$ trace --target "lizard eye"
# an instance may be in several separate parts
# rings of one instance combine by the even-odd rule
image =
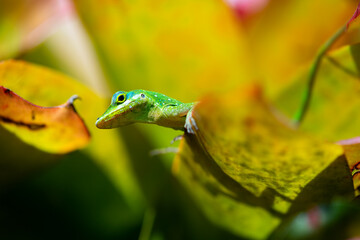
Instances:
[[[117,98],[117,104],[123,103],[126,99],[126,98],[125,94],[120,94]]]
[[[141,96],[143,98],[145,98],[145,94],[142,93]]]

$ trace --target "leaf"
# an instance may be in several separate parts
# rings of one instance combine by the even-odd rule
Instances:
[[[135,214],[141,214],[141,205],[142,207],[141,193],[131,169],[131,165],[126,148],[116,131],[99,131],[94,124],[97,118],[109,104],[109,99],[102,99],[83,85],[68,77],[59,73],[43,67],[21,61],[6,61],[0,62],[0,85],[10,89],[26,100],[34,104],[42,106],[56,106],[67,101],[69,97],[76,94],[82,99],[76,103],[76,108],[78,112],[82,117],[92,136],[91,142],[82,150],[92,158],[106,173],[113,183],[123,195],[128,205]],[[26,156],[21,161],[17,161],[18,168],[21,168],[27,160]],[[18,151],[20,150],[11,148],[7,151]],[[6,146],[7,142],[4,140],[1,144]],[[1,159],[2,164],[7,159]],[[41,161],[40,157],[37,161]]]
[[[316,203],[329,200],[336,195],[352,196],[351,180],[345,159],[341,157],[342,151],[341,147],[335,144],[325,142],[289,128],[284,125],[274,116],[272,111],[262,98],[259,88],[251,87],[220,95],[212,95],[202,100],[196,107],[194,111],[194,117],[199,129],[196,133],[196,137],[187,134],[177,158],[173,170],[192,194],[207,216],[215,223],[243,237],[259,239],[265,239],[283,221],[288,217]]]
[[[83,121],[76,112],[73,102],[78,96],[72,96],[65,104],[55,107],[50,107],[46,108],[32,104],[8,89],[0,85],[0,109],[2,109],[0,117],[0,123],[7,129],[15,134],[24,141],[45,151],[52,153],[67,153],[86,146],[90,140],[90,134]]]
[[[330,53],[324,60],[318,72],[309,109],[300,127],[302,130],[332,142],[360,136],[359,113],[360,102],[359,97],[360,86],[358,65],[359,45],[352,45],[343,47]],[[294,77],[294,83],[282,92],[275,101],[275,106],[288,116],[292,116],[300,105],[301,96],[307,83],[308,69],[306,68],[300,70],[298,74]]]

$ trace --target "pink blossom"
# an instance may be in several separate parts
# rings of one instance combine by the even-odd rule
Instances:
[[[263,9],[267,4],[269,0],[223,0],[233,9],[234,9],[237,14],[241,17],[246,17],[257,13]]]

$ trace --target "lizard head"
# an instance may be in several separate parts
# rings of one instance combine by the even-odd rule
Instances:
[[[115,93],[112,98],[110,105],[103,115],[96,120],[96,126],[101,129],[107,129],[114,128],[127,125],[138,122],[149,122],[149,111],[153,108],[154,104],[152,98],[148,96],[146,91],[142,90],[136,90],[128,92],[120,91]]]

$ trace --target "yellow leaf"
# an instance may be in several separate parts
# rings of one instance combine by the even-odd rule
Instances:
[[[194,116],[198,129],[195,136],[187,135],[177,156],[174,171],[193,195],[207,216],[215,223],[222,226],[241,236],[258,239],[266,238],[285,218],[318,202],[327,201],[337,195],[352,195],[351,181],[345,159],[340,157],[342,153],[341,147],[335,144],[325,142],[289,128],[280,122],[274,115],[271,109],[262,98],[260,91],[256,86],[220,95],[212,95],[202,100],[196,107],[194,111]]]

